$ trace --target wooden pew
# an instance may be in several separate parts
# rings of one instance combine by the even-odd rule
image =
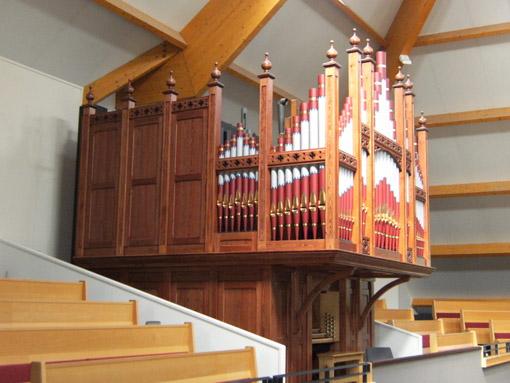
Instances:
[[[380,299],[375,302],[374,307],[376,309],[387,309],[386,299]]]
[[[194,351],[191,323],[180,325],[108,327],[104,328],[30,329],[0,330],[0,336],[2,347],[0,347],[0,364],[28,363],[34,361],[56,361],[108,357],[128,356],[170,353],[189,353]]]
[[[86,285],[84,281],[76,282],[64,282],[42,281],[11,279],[0,279],[0,301],[10,300],[15,301],[29,300],[70,301],[81,301],[86,300]]]
[[[490,343],[506,342],[510,342],[510,320],[490,320],[489,324],[490,338]]]
[[[475,332],[469,331],[470,332],[465,332],[442,334],[435,334],[431,335],[430,339],[431,343],[431,352],[437,352],[460,348],[473,347],[478,345]]]
[[[510,311],[481,310],[463,310],[461,312],[461,325],[462,331],[467,331],[471,330],[476,332],[479,344],[486,344],[491,343],[490,320],[510,320]]]
[[[416,333],[422,336],[422,342],[423,348],[425,352],[431,352],[434,347],[433,341],[431,341],[431,336],[438,334],[444,334],[444,328],[442,320],[394,320],[392,323],[393,326],[403,329],[407,331]]]
[[[374,311],[374,319],[385,323],[389,323],[395,320],[414,320],[414,315],[412,309],[379,309],[375,308]]]
[[[0,301],[0,328],[53,327],[67,327],[116,326],[137,325],[137,306],[135,301],[127,302],[98,302],[76,301],[72,302],[46,301],[37,302],[35,301]]]
[[[492,300],[488,301],[484,300],[443,300],[439,299],[433,301],[433,313],[434,319],[443,319],[446,333],[462,332],[461,321],[461,310],[506,310],[510,311],[510,300]]]
[[[221,382],[239,379],[257,378],[254,348],[247,348],[239,350],[199,353],[180,355],[151,356],[128,358],[118,358],[84,361],[55,363],[33,362],[31,368],[31,383],[37,383],[110,383],[114,382],[131,383],[160,383],[164,382],[185,383],[202,383]]]

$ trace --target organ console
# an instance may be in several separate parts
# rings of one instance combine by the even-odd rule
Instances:
[[[374,53],[368,40],[362,49],[358,36],[354,32],[347,53],[348,96],[340,100],[339,78],[341,71],[333,41],[326,53],[327,59],[303,102],[290,101],[290,111],[279,131],[273,124],[273,76],[269,54],[265,54],[259,79],[259,128],[249,132],[240,121],[235,132],[224,141],[221,130],[221,103],[223,88],[217,63],[213,68],[208,96],[178,100],[172,73],[162,103],[135,107],[132,86],[121,110],[95,114],[92,91],[82,112],[80,135],[80,162],[74,262],[121,279],[144,269],[151,277],[143,277],[143,286],[154,286],[152,277],[158,280],[160,295],[197,310],[287,344],[289,348],[289,360],[301,360],[300,370],[310,366],[299,349],[312,345],[307,338],[310,328],[296,322],[309,323],[305,314],[321,289],[336,281],[340,299],[351,309],[339,313],[352,331],[343,331],[338,349],[352,351],[370,343],[370,326],[362,326],[370,307],[371,281],[362,278],[420,276],[430,275],[429,214],[426,119],[422,116],[415,128],[414,91],[411,79],[400,70],[393,80],[387,77],[385,52]],[[246,317],[227,313],[230,307],[252,313],[252,306],[267,308]],[[313,289],[310,283],[318,278],[322,280]],[[363,329],[369,332],[365,339],[358,335]],[[209,292],[196,294],[197,289],[213,289]],[[269,323],[286,323],[275,329]]]

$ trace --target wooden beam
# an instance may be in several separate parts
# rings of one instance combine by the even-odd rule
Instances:
[[[510,194],[510,181],[495,181],[493,182],[470,183],[464,184],[438,185],[429,187],[430,198],[460,197],[475,196],[502,195]]]
[[[175,46],[182,49],[186,47],[187,43],[180,33],[163,23],[129,4],[122,0],[95,0],[95,2],[118,15],[123,17],[137,25],[153,33],[157,36]],[[169,11],[171,11],[171,4],[169,4]]]
[[[250,84],[259,87],[259,80],[257,75],[243,68],[236,64],[232,63],[226,70],[227,72],[236,77]],[[286,98],[290,100],[295,99],[300,102],[302,101],[300,98],[285,90],[277,86],[273,86],[273,91],[275,95],[282,98]]]
[[[362,29],[375,41],[382,47],[386,47],[387,43],[384,37],[383,37],[376,31],[362,18],[341,0],[330,0],[336,6],[348,17],[358,26]]]
[[[139,103],[150,103],[161,99],[161,93],[165,88],[165,81],[170,70],[174,70],[180,97],[190,97],[202,94],[205,89],[210,78],[210,73],[214,62],[218,61],[220,69],[228,67],[236,57],[285,2],[285,0],[210,0],[194,18],[185,27],[181,32],[188,45],[185,49],[177,54],[158,70],[139,83],[135,85],[135,97]]]
[[[510,255],[510,243],[478,243],[476,244],[446,244],[432,245],[432,256],[437,258],[440,257],[450,257],[483,256],[503,256]]]
[[[418,37],[415,43],[415,47],[447,43],[465,40],[469,39],[473,39],[491,36],[505,35],[510,33],[510,22],[484,26],[451,31],[424,35]]]
[[[120,89],[127,84],[128,80],[134,81],[162,65],[178,52],[178,49],[165,42],[164,42],[139,56],[127,63],[105,75],[84,87],[83,100],[83,104],[87,103],[86,97],[89,87],[92,87],[95,97],[95,102],[100,101]]]
[[[388,76],[392,82],[400,64],[400,55],[406,55],[410,54],[418,36],[436,0],[403,0],[401,5],[390,27],[386,36],[387,48],[387,58]]]
[[[504,107],[500,108],[496,108],[450,113],[427,116],[427,128],[433,128],[443,126],[461,125],[468,124],[481,123],[505,120],[510,120],[510,107]],[[419,117],[416,117],[416,123]]]

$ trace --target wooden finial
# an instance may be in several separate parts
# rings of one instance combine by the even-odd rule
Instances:
[[[168,89],[164,91],[163,94],[168,95],[178,95],[178,93],[175,88],[176,85],[176,81],[173,75],[175,71],[171,70],[170,69],[170,74],[166,82],[167,88]]]
[[[398,66],[398,71],[396,75],[395,76],[395,80],[398,82],[402,82],[405,78],[405,77],[401,70],[402,68],[402,66]]]
[[[269,53],[265,51],[264,56],[265,56],[263,61],[261,65],[261,67],[264,71],[264,73],[269,73],[269,72],[272,68],[272,64],[270,60],[269,59]]]
[[[418,120],[419,126],[416,130],[417,132],[424,131],[428,132],[428,128],[426,126],[427,119],[426,118],[423,111],[421,111],[420,114],[420,116]]]
[[[406,82],[405,80],[404,86],[406,90],[412,90],[414,84],[412,82],[410,78],[410,77],[409,73],[406,77]]]
[[[92,90],[92,86],[89,86],[89,90],[86,96],[87,102],[88,105],[91,106],[93,105],[94,98],[95,98],[94,94]]]
[[[356,47],[360,44],[360,39],[357,35],[356,33],[357,29],[355,28],[353,28],[353,34],[349,40],[351,46]]]
[[[368,37],[366,40],[366,45],[363,50],[363,55],[364,53],[365,57],[371,57],[373,53],[373,49],[370,45],[370,40]]]
[[[211,75],[211,80],[208,84],[209,87],[218,86],[222,88],[223,88],[223,84],[219,81],[221,77],[221,72],[218,67],[218,63],[217,60],[214,64],[213,70],[211,72],[210,77]]]
[[[330,60],[331,61],[335,61],[336,58],[338,54],[337,50],[334,47],[334,40],[330,40],[330,48],[327,50],[326,55]]]
[[[128,80],[128,83],[126,92],[128,97],[131,98],[132,98],[132,97],[134,93],[134,86],[133,88],[131,80]]]

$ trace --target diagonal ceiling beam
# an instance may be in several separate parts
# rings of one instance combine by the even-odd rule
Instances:
[[[374,40],[382,47],[386,47],[387,43],[384,37],[383,37],[376,31],[362,18],[347,5],[343,1],[339,0],[331,0],[332,3],[337,7],[358,26],[362,29]]]
[[[145,13],[122,0],[95,0],[96,3],[123,17],[141,27],[153,33],[162,39],[177,47],[183,49],[188,45],[179,32],[171,28],[165,24]]]
[[[472,39],[509,34],[510,32],[510,22],[484,26],[451,31],[424,35],[418,37],[415,43],[415,47],[447,43]]]
[[[390,27],[386,36],[387,48],[387,58],[388,76],[391,80],[397,72],[400,64],[399,56],[403,54],[406,55],[410,54],[421,30],[436,0],[403,0],[401,5]]]
[[[83,96],[83,104],[87,104],[86,95],[92,86],[95,97],[95,102],[98,102],[120,89],[127,84],[128,80],[134,81],[161,66],[180,50],[165,42],[153,48],[125,64],[119,67],[84,87]]]
[[[210,78],[210,73],[213,63],[217,61],[220,68],[228,67],[245,46],[252,40],[257,33],[271,18],[285,2],[285,0],[210,0],[181,32],[188,45],[185,49],[178,53],[160,68],[135,84],[135,97],[139,103],[150,103],[161,99],[161,93],[165,88],[165,81],[170,70],[174,70],[178,90],[181,97],[189,97],[201,94],[205,89]]]

